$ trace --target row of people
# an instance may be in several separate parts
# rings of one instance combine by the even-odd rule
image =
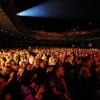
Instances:
[[[62,33],[56,32],[49,32],[41,30],[42,31],[37,30],[39,31],[36,30],[32,31],[38,34],[40,34],[52,36],[74,36],[78,35],[87,34],[98,32],[100,32],[100,30],[98,29],[92,29],[94,30],[84,31],[74,31],[76,30],[65,32],[60,32]]]

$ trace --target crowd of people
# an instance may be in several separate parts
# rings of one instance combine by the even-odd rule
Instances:
[[[90,49],[72,48],[68,48],[48,47],[33,47],[35,48],[30,47],[27,49],[1,49],[0,52],[0,100],[50,100],[54,99],[61,100],[100,100],[100,50],[98,49]]]
[[[74,36],[78,35],[87,34],[98,32],[100,32],[100,30],[99,29],[95,29],[84,31],[78,31],[75,29],[73,29],[73,30],[65,32],[59,32],[61,33],[57,32],[49,32],[41,30],[42,31],[36,30],[32,31],[38,34],[46,35],[53,36]]]

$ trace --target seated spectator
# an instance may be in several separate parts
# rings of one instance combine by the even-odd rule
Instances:
[[[80,75],[81,73],[78,86],[78,91],[79,89],[78,94],[80,99],[78,100],[93,100],[92,91],[91,77],[91,74],[89,69],[88,68],[84,68],[82,69]]]
[[[27,65],[27,70],[32,70],[33,68],[34,67],[30,64]]]
[[[42,59],[46,61],[47,61],[47,56],[44,54],[43,53]]]
[[[7,72],[5,76],[6,80],[6,81],[5,85],[9,87],[11,89],[12,93],[12,98],[15,100],[21,99],[20,98],[20,94],[19,93],[20,89],[20,85],[17,80],[17,71],[13,71],[15,70],[11,67],[9,66],[5,66],[7,67]]]
[[[65,79],[67,80],[65,80],[67,84],[68,89],[70,92],[72,99],[73,100],[77,100],[77,85],[78,81],[77,76],[73,67],[74,66],[70,66],[70,68],[68,74],[66,74]]]
[[[52,96],[56,98],[58,100],[71,100],[69,90],[68,92],[67,88],[64,78],[64,71],[63,67],[58,67],[56,70],[56,75],[55,75],[50,78],[50,82],[49,82],[51,90]]]
[[[37,69],[36,67],[37,77],[37,84],[39,85],[43,83],[45,81],[46,77],[46,61],[45,61],[41,59],[40,60],[40,65]]]
[[[92,78],[91,76],[92,80],[92,85],[94,97],[94,100],[100,100],[100,62],[96,63],[94,72],[92,74]]]
[[[9,88],[8,90],[5,86],[5,80],[3,75],[1,73],[0,76],[0,100],[11,100],[11,91],[10,93]]]
[[[53,71],[53,66],[51,65],[52,66],[48,66],[46,72],[46,77],[47,79],[52,78],[50,77],[54,74]]]
[[[51,55],[48,62],[48,65],[52,65],[55,66],[56,64],[56,57],[55,59],[54,55]]]
[[[25,71],[22,75],[21,77],[22,81],[21,91],[22,97],[23,100],[40,100],[44,97],[42,97],[42,93],[46,92],[45,91],[43,87],[41,85],[39,89],[38,85],[34,82],[35,77],[35,73],[33,71],[27,70],[29,71]]]

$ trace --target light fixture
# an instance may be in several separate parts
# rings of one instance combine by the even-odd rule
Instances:
[[[4,33],[7,33],[5,30]]]

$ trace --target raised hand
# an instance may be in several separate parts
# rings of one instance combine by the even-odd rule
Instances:
[[[7,93],[4,99],[5,100],[11,100],[11,94]]]

